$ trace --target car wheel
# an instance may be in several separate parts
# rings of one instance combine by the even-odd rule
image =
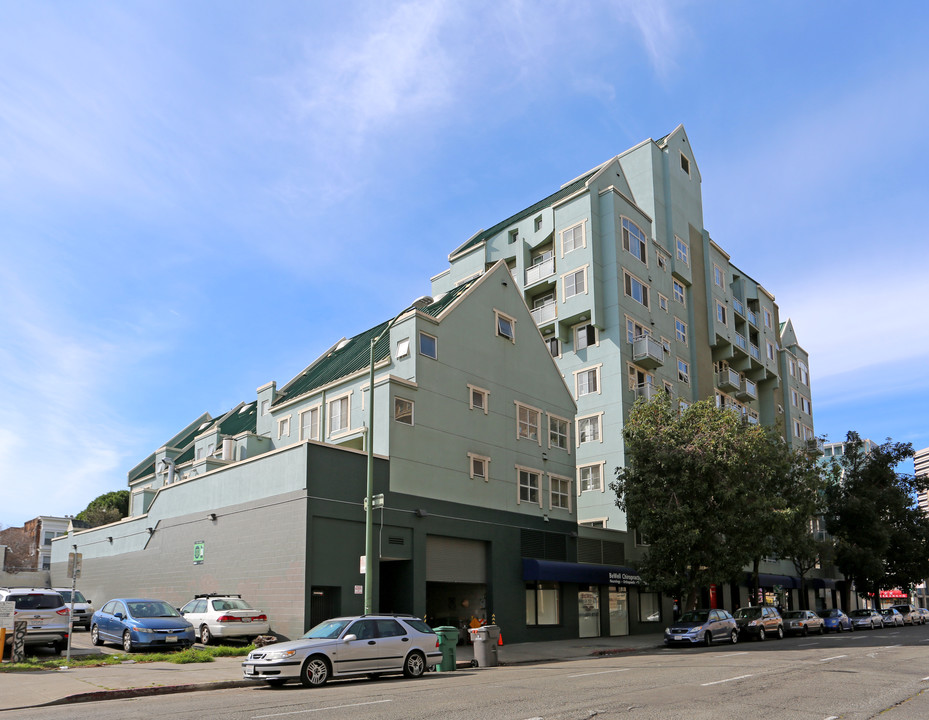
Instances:
[[[412,651],[407,657],[404,663],[403,674],[409,678],[417,678],[422,676],[425,671],[426,666],[425,659],[422,653],[418,651]]]
[[[802,629],[802,633],[803,637],[807,637],[808,635],[808,626],[804,625]]]
[[[103,645],[103,641],[99,636],[99,631],[97,626],[93,625],[90,630],[91,636],[91,641],[92,645],[97,646]]]
[[[210,644],[212,638],[211,633],[207,625],[203,624],[200,629],[200,640],[201,644],[206,645]]]
[[[325,657],[318,655],[314,655],[307,659],[303,666],[300,679],[304,687],[320,687],[326,684],[331,673],[329,663]]]
[[[60,641],[52,644],[53,651],[55,654],[60,656],[63,651],[65,650],[66,646],[65,642]]]
[[[777,635],[778,639],[783,639],[784,637],[784,630],[783,626],[779,625],[777,628]]]
[[[123,635],[122,642],[123,648],[126,653],[131,653],[134,649],[130,631],[126,630]]]
[[[765,631],[764,627],[760,627],[758,632],[758,636],[757,636],[759,641],[764,641],[765,639]]]
[[[823,624],[819,626],[819,633],[820,635],[824,635],[826,631],[825,630],[825,625]]]
[[[279,687],[283,686],[286,682],[286,680],[281,678],[274,678],[266,681],[269,686],[275,687]]]
[[[737,644],[738,640],[738,631],[736,630],[732,630],[730,636],[730,643],[733,645]]]
[[[706,631],[704,635],[704,645],[708,647],[711,646],[712,642],[712,634],[710,631]]]

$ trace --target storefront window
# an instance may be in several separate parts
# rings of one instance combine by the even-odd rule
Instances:
[[[560,589],[558,582],[540,582],[526,584],[526,620],[527,626],[547,625],[560,625],[560,605],[559,601]]]
[[[614,586],[610,586],[609,591],[609,634],[613,636],[629,635],[628,620],[628,602],[626,589]]]
[[[660,597],[658,592],[639,592],[639,618],[640,622],[660,622]]]
[[[600,637],[599,587],[600,586],[580,586],[578,593],[579,637],[583,638]]]

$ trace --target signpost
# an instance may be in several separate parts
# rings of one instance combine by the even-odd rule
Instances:
[[[68,537],[69,543],[72,543],[73,552],[69,553],[68,566],[68,575],[72,580],[68,619],[68,628],[67,645],[66,662],[70,664],[71,648],[71,641],[73,630],[74,601],[76,590],[76,579],[81,575],[82,558],[82,554],[77,552],[77,544],[73,544],[74,534],[73,522],[69,521],[68,530]]]
[[[13,631],[14,627],[15,602],[9,601],[0,602],[0,661],[5,651],[6,634]]]

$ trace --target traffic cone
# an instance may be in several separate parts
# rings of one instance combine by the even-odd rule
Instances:
[[[498,641],[497,645],[499,646],[503,646],[502,631],[501,631],[498,636]]]

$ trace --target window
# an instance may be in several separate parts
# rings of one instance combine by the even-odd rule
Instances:
[[[300,440],[319,440],[319,407],[315,407],[300,413]]]
[[[541,446],[541,430],[540,425],[541,411],[534,408],[516,403],[517,407],[517,437],[537,441]]]
[[[556,447],[567,451],[569,447],[569,423],[566,419],[551,415],[549,415],[549,448]]]
[[[575,373],[576,381],[576,396],[580,397],[588,394],[599,393],[599,371],[600,365],[595,367],[578,371]]]
[[[508,232],[508,244],[512,244],[516,242],[518,238],[518,229],[514,229]]]
[[[682,305],[686,305],[685,298],[684,288],[683,284],[676,280],[673,280],[672,283],[674,300],[682,304]]]
[[[592,325],[588,323],[575,327],[574,334],[575,350],[580,350],[597,344],[597,337],[596,328]]]
[[[489,392],[481,388],[468,384],[470,401],[470,409],[478,409],[483,411],[485,415],[488,414],[489,406]]]
[[[597,519],[595,520],[590,520],[580,521],[579,525],[595,528],[607,528],[607,519]]]
[[[655,386],[655,376],[633,364],[627,364],[628,382],[629,389],[637,390],[641,389],[646,392],[646,399],[650,398],[650,391],[646,386]]]
[[[799,395],[797,391],[792,389],[791,392],[791,404],[795,407],[799,407]]]
[[[495,311],[496,325],[496,332],[498,336],[503,337],[515,343],[515,319],[503,314],[498,311]]]
[[[570,511],[570,479],[558,476],[550,475],[550,509],[558,508]]]
[[[541,507],[541,502],[539,489],[540,485],[540,473],[534,470],[523,468],[518,468],[519,486],[518,503],[524,502],[535,503]]]
[[[640,303],[645,307],[649,307],[649,288],[637,278],[629,273],[624,271],[624,287],[625,295]]]
[[[716,303],[716,317],[717,321],[724,325],[727,325],[727,307],[718,301]]]
[[[268,415],[269,409],[270,401],[266,399],[261,401],[261,415]]]
[[[677,341],[687,345],[687,326],[684,322],[677,318],[675,318],[675,332]]]
[[[542,225],[542,216],[540,215],[535,218],[534,223],[534,231],[538,233],[541,229]]]
[[[577,419],[577,429],[578,443],[581,444],[592,442],[599,442],[601,438],[601,414],[591,416]]]
[[[658,294],[659,300],[659,305],[660,309],[664,310],[666,313],[669,312],[669,302],[667,297],[660,293]]]
[[[553,337],[544,340],[551,356],[555,358],[560,357],[560,343],[557,337]]]
[[[677,259],[686,265],[689,265],[689,248],[686,242],[675,236],[676,246],[676,251]]]
[[[627,316],[626,318],[627,338],[628,342],[633,343],[636,338],[646,335],[650,335],[651,333],[650,329],[646,328],[635,320]]]
[[[673,396],[673,384],[667,380],[663,380],[663,384],[664,390],[668,396]]]
[[[329,401],[329,434],[331,435],[348,429],[350,420],[349,415],[349,396],[344,396]]]
[[[768,341],[766,344],[766,350],[768,359],[775,360],[776,356],[776,352],[775,345]]]
[[[807,367],[805,363],[798,361],[798,378],[800,382],[804,385],[809,386],[809,375]]]
[[[772,317],[770,312],[766,307],[763,310],[764,324],[769,330],[772,326]]]
[[[603,491],[602,474],[602,464],[595,465],[583,466],[578,468],[579,486],[579,490],[581,493],[589,491]]]
[[[689,364],[686,362],[678,358],[677,363],[679,380],[685,383],[689,383]]]
[[[432,359],[437,359],[437,338],[424,332],[419,332],[419,351],[421,355],[428,357]]]
[[[801,423],[795,419],[793,422],[793,433],[795,437],[800,438],[801,436]]]
[[[560,625],[560,585],[556,582],[548,582],[538,581],[533,583],[526,583],[526,626]]]
[[[564,285],[563,286],[565,299],[581,294],[586,293],[586,268],[582,268],[574,272],[570,273],[563,276]]]
[[[790,376],[794,377],[796,373],[796,363],[794,359],[789,359],[789,372]]]
[[[689,177],[690,173],[690,162],[688,157],[682,153],[680,155],[680,162],[681,168]]]
[[[287,417],[278,420],[278,440],[285,436],[290,436],[290,416]]]
[[[668,357],[671,353],[671,345],[670,340],[664,337],[661,337],[661,343],[664,355]]]
[[[562,255],[585,246],[584,235],[584,224],[582,223],[562,231]]]
[[[622,240],[623,248],[635,257],[642,262],[647,264],[646,248],[647,248],[645,235],[639,227],[634,223],[626,218],[622,218]]]
[[[394,420],[402,424],[413,425],[413,402],[403,398],[395,397],[394,402]]]
[[[396,355],[398,359],[409,357],[410,353],[410,338],[404,338],[397,341]]]
[[[653,622],[658,623],[661,621],[660,612],[660,604],[659,593],[655,592],[646,592],[639,590],[639,622]]]
[[[663,252],[659,251],[656,253],[657,263],[658,267],[666,271],[668,268],[668,258]]]
[[[724,286],[724,274],[722,270],[719,266],[714,264],[713,268],[714,272],[714,284],[721,288]]]
[[[490,458],[478,455],[472,453],[468,453],[469,463],[469,477],[472,479],[478,478],[487,481],[489,476],[489,468]]]
[[[800,398],[800,409],[808,414],[812,414],[811,401],[806,397],[801,395]]]

